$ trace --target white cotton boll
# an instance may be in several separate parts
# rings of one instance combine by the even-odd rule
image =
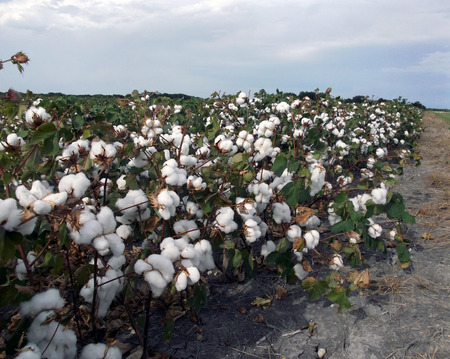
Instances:
[[[22,348],[19,354],[16,358],[17,359],[41,359],[41,351],[39,347],[35,344],[34,343],[30,343],[28,344]]]
[[[180,260],[180,249],[176,246],[174,242],[170,243],[172,244],[167,244],[163,247],[161,242],[161,255],[167,258],[173,262],[178,260],[179,258]]]
[[[174,231],[178,234],[183,233],[188,239],[193,240],[199,238],[201,234],[195,221],[191,220],[182,220],[175,222],[173,226]]]
[[[93,247],[102,255],[105,255],[109,253],[109,243],[105,237],[104,236],[95,237],[92,243]]]
[[[63,205],[67,200],[68,196],[67,192],[61,192],[57,193],[52,193],[45,196],[44,201],[52,205],[52,206],[57,205],[55,206]]]
[[[25,143],[25,142],[22,137],[17,136],[17,134],[13,133],[10,134],[9,133],[6,139],[6,144],[13,147],[23,146]]]
[[[192,285],[196,283],[200,280],[200,274],[199,269],[194,266],[192,266],[185,269],[188,271],[188,282],[191,286]]]
[[[52,209],[51,205],[41,200],[36,200],[32,205],[33,212],[37,214],[38,215],[44,215],[50,213]]]
[[[146,271],[151,270],[152,268],[152,266],[148,264],[148,263],[141,259],[138,259],[135,264],[134,267],[134,269],[135,273],[139,275]]]
[[[132,230],[131,226],[127,225],[120,225],[116,230],[116,234],[123,240],[127,239],[131,236],[132,232]]]
[[[147,258],[146,262],[155,269],[159,271],[167,282],[171,282],[172,281],[175,270],[172,263],[169,259],[157,254],[152,254]]]
[[[39,181],[34,181],[30,190],[30,194],[31,192],[36,198],[41,199],[43,198],[51,192],[53,188],[48,185],[48,183]]]
[[[309,230],[311,231],[307,231],[304,235],[304,237],[306,244],[306,248],[310,249],[314,249],[318,244],[320,239],[320,235],[318,231],[314,230]]]
[[[76,174],[69,174],[60,179],[58,187],[59,191],[62,192],[64,191],[71,195],[75,197],[81,198],[84,194],[90,185],[90,181],[83,172]]]
[[[288,103],[284,102],[280,102],[276,107],[276,111],[277,111],[281,113],[285,113],[289,112],[290,106]]]
[[[11,198],[4,199],[0,199],[0,224],[5,230],[10,231],[14,231],[20,226],[21,222],[20,218],[23,212],[17,208],[17,203],[15,199]]]
[[[58,289],[51,288],[44,292],[34,295],[32,299],[26,302],[22,302],[20,306],[20,314],[23,316],[34,316],[40,312],[52,309],[61,309],[64,305],[64,301],[61,297]]]
[[[386,188],[375,188],[377,189],[373,189],[371,193],[372,199],[372,201],[376,204],[382,205],[386,204],[387,198],[387,194],[388,192]]]
[[[164,279],[161,273],[155,270],[151,270],[153,271],[148,271],[144,273],[144,278],[147,283],[152,287],[152,291],[153,291],[153,287],[160,288],[158,289],[163,289],[167,286],[168,282]],[[156,290],[157,293],[162,293],[162,291]],[[157,296],[161,295],[159,294],[160,295],[155,295]]]
[[[179,273],[176,279],[175,286],[176,290],[179,291],[185,290],[187,286],[187,276],[186,272],[183,271]]]
[[[258,224],[255,220],[251,219],[247,219],[245,222],[244,227],[244,234],[248,243],[254,243],[257,239],[261,237],[262,234]]]
[[[122,359],[122,354],[119,348],[112,346],[107,345],[100,343],[95,344],[91,343],[84,347],[81,353],[80,359]]]
[[[297,263],[294,267],[293,266],[296,277],[300,280],[302,280],[304,279],[308,276],[308,272],[304,270],[303,265],[299,263]]]
[[[323,187],[325,183],[325,179],[326,171],[324,167],[322,165],[318,164],[314,164],[309,167],[311,174],[311,186],[310,195],[313,196],[320,192]]]
[[[119,190],[123,190],[126,189],[127,185],[126,184],[126,179],[125,181],[126,174],[122,175],[117,179],[116,184]]]
[[[93,239],[103,233],[103,229],[101,225],[97,220],[93,219],[92,219],[83,224],[79,231],[80,236],[77,242],[73,237],[73,239],[76,244],[90,244],[92,240]]]
[[[23,185],[21,185],[16,188],[15,194],[18,201],[21,206],[26,207],[30,205],[32,203],[37,200],[36,196],[35,196]]]
[[[381,148],[377,148],[376,153],[377,157],[380,158],[384,157],[386,155],[384,150]]]
[[[27,275],[28,273],[24,262],[22,259],[18,259],[15,268],[15,272],[19,280],[23,281],[27,279]],[[36,253],[31,251],[27,254],[27,260],[29,264],[33,263],[35,261],[36,257]],[[36,264],[35,264],[31,267],[31,271],[34,272],[36,268]]]
[[[184,185],[187,181],[187,173],[185,169],[178,168],[177,162],[173,159],[168,159],[163,165],[161,170],[161,174],[167,184],[175,186],[180,186]]]
[[[269,186],[269,185],[265,183],[261,183],[253,186],[251,192],[255,193],[255,201],[261,203],[269,203],[273,193],[273,191]]]
[[[109,244],[109,248],[114,256],[119,256],[123,254],[125,249],[125,245],[120,237],[115,233],[111,233],[104,235],[107,240]]]
[[[296,238],[297,238],[301,237],[302,233],[302,232],[301,228],[297,225],[291,225],[289,229],[286,234],[288,239],[290,242],[294,242]]]
[[[51,117],[46,111],[43,107],[41,107],[31,106],[25,113],[25,121],[29,124],[39,124],[43,122],[45,122],[51,119]]]
[[[332,224],[332,226],[337,223],[342,221],[342,217],[334,213],[330,213],[328,217],[328,219],[330,223],[331,226]]]
[[[114,231],[116,226],[116,222],[113,211],[108,207],[101,207],[101,208],[98,214],[97,212],[96,218],[97,216],[97,221],[102,225],[103,229],[103,233],[110,233]]]
[[[262,245],[261,250],[261,255],[265,257],[267,257],[270,253],[274,252],[276,248],[276,244],[272,241],[270,240],[266,242],[266,243]]]
[[[107,263],[107,266],[110,267],[115,270],[119,270],[126,262],[126,260],[125,256],[121,255],[119,256],[114,256],[109,259]]]
[[[342,256],[338,254],[334,254],[331,258],[329,264],[329,265],[331,269],[336,271],[343,267],[343,261]]]
[[[180,164],[184,166],[189,166],[187,167],[195,166],[197,163],[197,158],[195,157],[194,156],[181,154],[180,157]]]
[[[283,202],[284,203],[274,203],[273,206],[273,217],[274,221],[278,224],[283,223],[289,223],[291,220],[291,213],[289,205],[287,203]]]
[[[320,219],[315,215],[313,215],[307,220],[305,224],[306,228],[311,229],[313,229],[319,227],[321,223]]]
[[[371,238],[376,238],[380,236],[381,236],[382,232],[382,227],[378,224],[373,224],[369,227],[368,232],[369,236],[373,237]]]
[[[216,211],[216,219],[217,227],[222,231],[225,233],[230,233],[236,230],[238,227],[237,223],[233,222],[234,216],[234,212],[232,208],[228,207],[222,207]]]

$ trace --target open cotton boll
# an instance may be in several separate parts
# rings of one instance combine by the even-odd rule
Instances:
[[[167,258],[157,254],[151,254],[146,260],[146,261],[152,268],[158,270],[160,274],[161,273],[163,277],[168,283],[172,281],[175,270],[171,261]]]
[[[80,355],[79,359],[122,359],[122,354],[119,348],[101,343],[92,343],[85,346],[82,351]]]
[[[300,280],[301,280],[305,279],[308,275],[309,274],[308,272],[304,270],[303,265],[299,263],[293,266],[296,277]]]
[[[27,279],[27,275],[28,273],[24,262],[22,259],[18,259],[15,268],[15,272],[16,274],[18,279],[22,281]],[[33,263],[36,258],[36,253],[31,251],[27,254],[27,260],[29,264]],[[35,263],[32,267],[31,265],[31,271],[34,272],[36,268],[36,264]]]
[[[371,194],[372,198],[371,198],[374,203],[377,204],[382,205],[386,204],[387,199],[387,195],[388,191],[386,188],[382,187],[381,188],[377,188],[372,190]]]
[[[319,163],[316,163],[311,165],[309,169],[311,173],[311,178],[310,195],[313,196],[320,192],[323,187],[325,183],[325,179],[326,171],[324,167]]]
[[[367,202],[367,200],[371,199],[371,195],[369,194],[364,194],[362,195],[358,195],[355,197],[350,199],[353,204],[354,208],[355,211],[366,212],[367,210],[365,203]]]
[[[189,266],[191,267],[187,267],[186,269],[188,273],[188,284],[191,285],[195,284],[196,283],[200,280],[200,273],[197,267],[193,266]]]
[[[245,221],[244,228],[244,234],[247,242],[250,243],[254,243],[257,239],[261,237],[261,231],[257,222],[253,219],[248,219]]]
[[[163,165],[161,170],[161,174],[167,184],[175,186],[180,186],[184,185],[187,181],[187,173],[185,169],[180,169],[175,159],[168,159]]]
[[[382,232],[382,227],[378,224],[373,224],[369,226],[368,233],[372,238],[376,238],[380,236],[381,236]]]
[[[135,264],[134,267],[134,269],[135,273],[139,275],[146,271],[150,270],[153,268],[147,262],[141,259],[138,259]]]
[[[187,285],[187,275],[185,271],[181,271],[176,278],[175,287],[177,291],[181,291],[186,289]]]
[[[16,358],[17,359],[41,359],[41,351],[39,347],[35,344],[34,343],[30,343],[25,346],[26,347],[21,348],[21,350]]]
[[[176,212],[176,207],[180,204],[180,199],[174,191],[164,190],[159,193],[157,197],[157,201],[159,206],[158,211],[162,218],[167,220],[173,216],[174,216]]]
[[[234,212],[232,208],[228,207],[222,207],[216,211],[216,225],[219,229],[225,233],[230,233],[236,230],[238,227],[237,223],[234,222]]]
[[[8,231],[14,231],[20,226],[21,222],[20,218],[23,212],[17,208],[17,203],[15,199],[11,198],[5,199],[0,199],[0,223],[3,228]]]
[[[55,313],[52,311],[46,311],[39,314],[33,321],[28,331],[27,338],[30,343],[35,343],[41,350],[42,353],[45,349],[45,358],[52,359],[58,359],[62,358],[67,359],[71,359],[76,357],[77,349],[77,337],[73,331],[54,321],[47,322]]]
[[[290,208],[288,204],[284,202],[280,203],[274,203],[272,209],[273,207],[273,217],[274,221],[278,224],[283,223],[288,223],[292,220]]]
[[[58,289],[51,288],[44,292],[39,293],[33,296],[32,299],[26,302],[22,302],[20,306],[20,314],[23,316],[34,316],[42,311],[46,311],[52,309],[61,309],[64,305],[64,301],[61,297]]]
[[[114,231],[116,227],[116,223],[113,211],[108,207],[104,206],[103,206],[97,214],[96,217],[97,217],[97,221],[101,224],[103,229],[103,233],[110,233]]]
[[[329,262],[329,265],[331,269],[336,271],[343,267],[344,266],[342,256],[338,254],[334,254],[331,258]]]
[[[47,113],[45,109],[42,107],[31,106],[25,113],[25,121],[29,124],[38,126],[39,125],[50,120],[51,116]]]
[[[270,240],[266,242],[266,243],[262,245],[261,250],[261,255],[265,257],[267,257],[270,253],[274,252],[276,248],[276,244],[272,241]]]
[[[318,231],[314,230],[309,230],[304,234],[304,238],[306,243],[306,248],[310,249],[314,249],[318,244],[320,239],[320,235]]]
[[[321,223],[320,219],[315,215],[313,215],[306,221],[305,225],[307,229],[313,229],[319,227]]]
[[[20,205],[24,207],[27,207],[32,203],[37,200],[37,197],[32,194],[24,185],[21,185],[17,187],[15,192],[17,200],[18,200]]]
[[[83,172],[75,174],[69,174],[61,178],[58,187],[59,191],[62,192],[64,191],[71,195],[75,197],[81,198],[84,194],[90,185],[90,181]]]
[[[187,178],[187,183],[188,189],[196,191],[204,190],[206,187],[207,185],[204,181],[203,183],[203,178],[198,176],[192,175]]]
[[[301,228],[297,225],[293,225],[289,227],[289,229],[286,234],[287,235],[287,239],[291,242],[294,242],[296,238],[297,238],[301,237],[302,233],[302,232]]]
[[[194,240],[200,237],[200,233],[201,234],[195,221],[191,220],[181,220],[176,222],[175,222],[173,226],[174,231],[178,234],[184,233],[186,233],[182,235],[186,237],[191,240]]]

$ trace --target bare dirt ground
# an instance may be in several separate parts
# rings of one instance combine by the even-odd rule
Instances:
[[[162,335],[161,316],[156,313],[152,317],[150,340],[158,358],[243,358],[317,358],[319,347],[327,350],[323,358],[348,359],[450,358],[450,124],[431,112],[426,112],[424,118],[425,131],[420,141],[423,160],[420,167],[407,167],[395,190],[403,195],[408,211],[416,216],[417,223],[408,226],[407,236],[412,242],[410,250],[413,265],[405,270],[398,265],[393,252],[385,254],[378,252],[369,253],[364,266],[369,267],[371,284],[368,289],[350,295],[352,307],[339,314],[336,305],[325,299],[310,301],[300,285],[287,285],[276,275],[262,275],[243,284],[211,284],[208,304],[201,310],[198,323],[194,324],[187,315],[175,321],[173,338],[170,344],[165,344]],[[267,309],[251,304],[256,297],[273,299]],[[280,300],[275,299],[278,285],[287,290],[287,296]],[[135,352],[129,358],[138,357],[139,353]]]

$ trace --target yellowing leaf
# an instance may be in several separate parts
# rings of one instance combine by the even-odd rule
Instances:
[[[270,305],[272,300],[268,298],[264,298],[258,297],[253,300],[251,304],[258,307],[262,307],[263,309],[267,309]]]

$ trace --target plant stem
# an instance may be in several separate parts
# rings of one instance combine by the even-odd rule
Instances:
[[[92,327],[94,335],[94,338],[97,342],[97,336],[98,336],[96,323],[97,313],[97,293],[98,289],[97,276],[98,262],[97,264],[98,258],[98,253],[95,249],[94,262],[94,278],[93,276],[94,282],[93,300],[92,302],[91,315]]]
[[[66,252],[66,260],[69,273],[73,303],[73,309],[75,317],[75,320],[78,332],[78,336],[80,341],[81,346],[84,346],[84,343],[81,330],[80,321],[80,314],[78,310],[77,294],[76,293],[75,288],[75,284],[73,276],[72,268],[70,262],[69,253],[69,249],[67,249]]]
[[[150,319],[150,307],[152,296],[150,291],[149,290],[149,294],[146,300],[146,304],[145,308],[146,312],[146,316],[144,328],[144,334],[143,353],[141,359],[147,359],[148,357],[148,331]]]

